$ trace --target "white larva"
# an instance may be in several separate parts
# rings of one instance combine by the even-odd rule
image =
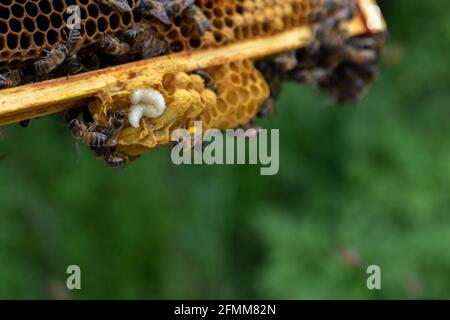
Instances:
[[[131,95],[130,99],[132,104],[129,110],[129,121],[130,125],[136,128],[140,127],[140,121],[143,116],[151,118],[156,118],[162,115],[166,109],[166,105],[164,97],[161,93],[154,89],[136,89]]]
[[[130,99],[132,104],[132,105],[139,104],[143,96],[147,89],[136,89],[132,94]]]

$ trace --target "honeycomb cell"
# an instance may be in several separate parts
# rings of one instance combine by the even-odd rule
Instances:
[[[26,17],[23,21],[23,25],[26,31],[33,33],[36,29],[35,21],[29,17]],[[1,26],[1,21],[0,24]]]
[[[120,27],[121,21],[121,17],[120,15],[116,13],[112,13],[109,17],[109,24],[111,31],[118,31],[116,30]]]
[[[90,17],[97,18],[99,15],[99,10],[98,6],[92,3],[87,6],[89,15]]]
[[[88,19],[90,20],[86,21],[85,28],[86,35],[91,38],[95,36],[95,35],[98,31],[98,29],[96,21],[93,19]]]
[[[39,13],[39,9],[36,3],[32,2],[27,2],[25,6],[25,11],[26,9],[27,16],[32,17],[36,17]]]
[[[7,21],[10,15],[9,10],[7,7],[3,6],[0,5],[0,19],[4,21]]]
[[[8,29],[8,24],[4,21],[0,21],[0,34],[5,34],[7,33],[9,28]]]
[[[40,32],[35,32],[33,35],[33,41],[35,45],[35,46],[40,47],[44,46],[46,38],[44,33]]]
[[[58,29],[62,27],[63,25],[63,21],[60,15],[56,13],[52,13],[50,16],[50,22],[52,26],[53,29]]]
[[[23,6],[18,4],[13,4],[11,8],[11,13],[14,17],[19,18],[23,18],[25,14],[25,10]]]
[[[50,20],[47,16],[43,15],[39,15],[36,20],[37,26],[37,27],[40,31],[45,32],[48,30],[49,30],[50,24]]]
[[[58,13],[63,13],[66,7],[63,1],[64,0],[52,0],[52,4],[54,11],[56,11]]]
[[[31,41],[30,35],[25,33],[22,33],[20,36],[20,45],[21,49],[25,49],[29,48]]]
[[[108,27],[108,20],[104,17],[100,17],[97,22],[97,28],[99,32],[103,33],[107,31]]]
[[[7,37],[7,48],[11,49],[9,50],[14,50],[18,47],[18,43],[19,37],[17,34],[13,33],[9,33]]]
[[[46,37],[46,41],[51,45],[53,45],[59,42],[60,41],[60,37],[58,32],[54,30],[51,30],[47,33]]]
[[[40,13],[46,14],[50,14],[53,8],[52,3],[48,0],[41,0],[39,3],[39,9]]]

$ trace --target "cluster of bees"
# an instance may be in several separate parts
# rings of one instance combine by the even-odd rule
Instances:
[[[67,31],[65,43],[57,43],[50,49],[43,49],[41,58],[30,65],[25,65],[20,68],[0,74],[0,89],[13,87],[24,84],[75,74],[85,70],[94,70],[106,66],[149,58],[165,54],[168,46],[166,41],[159,35],[156,29],[152,24],[152,20],[156,19],[166,25],[170,25],[175,18],[181,15],[185,18],[193,21],[201,34],[213,28],[212,22],[207,18],[199,7],[194,4],[195,0],[140,0],[136,8],[145,19],[117,35],[107,34],[97,42],[86,47],[82,30],[75,28]],[[133,11],[127,0],[97,0],[102,4],[122,13]]]
[[[376,64],[380,57],[385,43],[386,35],[382,33],[354,37],[350,37],[345,29],[341,27],[343,23],[352,19],[355,14],[354,0],[322,0],[323,5],[316,8],[309,18],[309,22],[312,28],[314,39],[310,45],[304,48],[279,55],[275,57],[258,62],[257,66],[268,82],[271,89],[271,99],[277,98],[280,92],[282,82],[286,80],[304,83],[316,88],[330,93],[338,103],[355,102],[365,93],[368,86],[376,80],[377,76]],[[264,105],[259,113],[263,116],[269,113],[274,101],[269,100]]]
[[[356,0],[316,0],[322,2],[310,14],[309,21],[313,37],[310,46],[256,62],[256,66],[262,73],[270,87],[271,97],[264,102],[258,113],[258,117],[267,117],[272,113],[274,100],[278,97],[283,81],[294,81],[308,84],[318,89],[327,91],[340,103],[357,101],[377,76],[376,63],[380,57],[385,40],[385,34],[374,34],[357,37],[351,37],[341,25],[355,16]],[[68,30],[65,43],[58,43],[48,50],[43,50],[42,57],[28,66],[0,74],[0,89],[14,86],[78,73],[85,70],[93,70],[106,66],[163,55],[167,52],[168,44],[158,33],[153,25],[155,19],[166,25],[172,24],[173,19],[181,15],[185,18],[193,21],[201,35],[213,27],[211,22],[193,0],[139,0],[136,10],[140,10],[144,20],[117,34],[106,34],[94,44],[86,46],[82,31],[76,28]],[[88,146],[95,156],[111,167],[122,167],[131,160],[128,156],[117,152],[116,147],[119,134],[125,123],[126,112],[111,112],[107,126],[96,125],[87,107],[80,107],[69,110],[65,116],[68,127],[74,138]],[[133,11],[127,0],[96,0],[103,5],[110,7],[118,12],[128,12]],[[218,87],[206,72],[199,70],[193,72],[202,77],[207,88],[217,93]],[[251,121],[243,129],[252,129],[256,136],[260,128]],[[29,121],[25,121],[20,124],[25,127]]]
[[[67,31],[64,43],[56,43],[51,49],[43,49],[41,58],[29,65],[24,65],[20,68],[0,74],[0,89],[8,88],[16,86],[79,73],[85,70],[95,70],[106,66],[155,57],[165,54],[168,46],[166,41],[159,35],[156,29],[152,24],[152,20],[156,19],[166,25],[170,25],[175,17],[182,15],[193,22],[202,36],[208,30],[212,29],[212,23],[195,4],[195,0],[139,0],[137,8],[145,19],[118,34],[107,34],[96,43],[86,46],[82,30],[75,28]],[[116,151],[117,137],[125,122],[126,112],[115,112],[110,115],[108,126],[102,126],[96,125],[87,107],[80,107],[69,110],[65,115],[68,127],[73,137],[89,147],[96,157],[102,160],[111,167],[122,167],[129,161],[129,157]],[[127,0],[97,0],[103,5],[110,7],[118,12],[131,12],[132,10]],[[197,73],[205,79],[205,85],[217,92],[217,88],[208,75],[199,69]],[[26,120],[19,123],[23,127],[27,127],[30,121]]]
[[[128,156],[122,154],[117,152],[115,147],[119,133],[124,125],[126,116],[125,112],[120,111],[114,112],[109,115],[108,126],[101,126],[94,123],[92,116],[86,107],[77,107],[66,112],[65,116],[68,126],[68,128],[75,139],[79,140],[89,147],[96,157],[102,160],[108,165],[115,168],[124,166],[129,160]]]

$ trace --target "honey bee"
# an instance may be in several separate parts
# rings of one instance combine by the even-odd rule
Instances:
[[[108,148],[106,153],[103,158],[106,164],[111,167],[116,168],[124,167],[129,161],[129,159],[126,155],[119,153],[113,149],[109,148]]]
[[[279,65],[282,70],[286,72],[292,70],[297,66],[298,62],[296,54],[296,50],[292,51],[291,51],[277,55],[274,60],[275,63]]]
[[[116,151],[115,147],[105,147],[101,148],[91,147],[91,151],[93,152],[96,157],[102,160],[109,166],[113,168],[121,168],[125,166],[129,161],[129,157],[123,154]]]
[[[73,119],[68,123],[68,128],[75,139],[80,140],[85,144],[89,146],[97,147],[101,147],[106,145],[109,139],[107,135],[103,133],[95,131],[96,127],[94,124],[87,125],[77,119]]]
[[[77,55],[80,50],[83,46],[84,42],[84,37],[81,33],[79,29],[73,28],[75,29],[70,30],[69,34],[67,37],[66,46],[69,51],[63,63],[55,69],[55,71],[50,76],[55,77],[68,75],[75,74],[80,72],[83,66],[81,60]]]
[[[315,68],[305,69],[300,69],[295,72],[291,77],[293,79],[299,82],[308,84],[316,88],[320,88],[321,84],[325,82],[330,78],[332,74],[332,70],[324,68],[316,67]]]
[[[201,35],[202,35],[207,31],[212,29],[213,25],[211,21],[207,18],[203,12],[197,5],[193,4],[192,4],[184,10],[184,13],[187,18],[193,21],[196,25]]]
[[[71,29],[67,38],[67,48],[69,49],[69,53],[70,55],[74,55],[78,53],[83,46],[84,44],[84,37],[81,32],[80,29],[74,28],[75,29]]]
[[[357,64],[372,63],[376,62],[380,56],[383,48],[385,44],[386,35],[372,35],[368,36],[353,37],[343,46],[343,60],[350,61]]]
[[[121,111],[117,111],[119,112],[114,112],[110,117],[109,122],[109,126],[103,129],[103,132],[107,134],[109,137],[110,144],[111,144],[115,145],[117,142],[117,138],[118,134],[124,125],[125,121],[125,113]]]
[[[70,75],[78,73],[82,70],[83,66],[82,61],[81,63],[81,58],[76,55],[70,55],[58,68],[55,73],[57,73],[54,75],[59,76]]]
[[[153,17],[157,19],[164,24],[168,25],[171,23],[171,19],[169,17],[168,10],[169,0],[162,1],[152,0],[139,0],[137,7],[141,11],[144,16],[149,18]]]
[[[141,54],[141,58],[145,59],[150,58],[157,56],[163,55],[167,51],[168,45],[166,41],[161,38],[157,36],[152,38],[151,38],[146,41],[142,44],[141,50],[142,50]]]
[[[343,60],[350,61],[357,64],[361,64],[375,62],[378,58],[379,56],[376,51],[369,49],[357,49],[351,46],[345,45],[342,53],[343,55]]]
[[[59,43],[54,46],[50,51],[44,49],[45,54],[46,53],[45,57],[42,58],[34,63],[34,68],[37,75],[41,76],[49,73],[55,69],[64,62],[69,52],[68,48],[63,44]]]
[[[120,12],[131,12],[132,10],[127,0],[98,0],[96,1],[100,2],[105,5],[111,7],[116,10]]]
[[[22,79],[21,72],[18,70],[14,70],[8,72],[4,74],[0,74],[0,89],[3,89],[13,87],[17,85],[21,82],[21,77]]]
[[[376,67],[372,64],[362,64],[362,65],[347,63],[345,63],[337,68],[333,81],[327,89],[333,94],[338,103],[355,102],[359,100],[367,91],[368,86],[374,82],[377,78],[378,74]]]
[[[309,22],[313,31],[313,40],[308,49],[311,53],[317,53],[321,47],[327,47],[336,48],[342,46],[349,37],[347,32],[341,28],[341,24],[343,21],[347,21],[353,18],[355,13],[355,5],[353,0],[325,0],[322,6],[317,7],[309,16]]]
[[[125,40],[130,46],[130,54],[136,54],[141,56],[141,58],[149,58],[161,55],[165,53],[168,46],[167,42],[160,37],[155,29],[148,23],[139,23],[126,31],[123,36]]]
[[[177,17],[194,5],[195,0],[139,0],[137,7],[142,12],[145,17],[153,17],[157,19],[164,24],[169,25],[172,19]],[[200,15],[200,13],[194,12],[189,13],[191,14]]]
[[[199,70],[194,70],[192,73],[197,75],[204,79],[205,85],[206,88],[216,93],[218,93],[218,88],[216,84],[209,74],[202,70],[201,70],[197,69]]]
[[[117,137],[120,131],[124,124],[125,120],[125,113],[120,111],[117,112],[113,112],[109,117],[108,124],[107,126],[91,125],[92,130],[96,132],[101,133],[107,136],[107,142],[104,144],[109,146],[117,144]]]
[[[100,60],[97,54],[92,50],[88,48],[81,50],[78,55],[81,59],[82,65],[91,70],[95,70],[100,68],[101,64]]]
[[[272,98],[267,98],[263,103],[257,114],[257,117],[262,118],[267,118],[273,114],[274,104],[274,102]]]
[[[131,27],[125,31],[123,35],[124,39],[128,42],[131,48],[130,47],[131,50],[136,49],[142,41],[152,36],[152,32],[154,32],[154,31],[149,23],[145,22],[140,22]]]
[[[107,54],[114,56],[119,56],[127,54],[130,50],[130,46],[126,43],[120,41],[120,39],[112,35],[106,35],[99,43],[101,49]]]
[[[385,34],[387,33],[377,33],[379,34],[374,34],[366,36],[359,36],[349,39],[348,44],[349,45],[355,48],[360,49],[368,49],[375,50],[378,52],[382,51],[385,45],[387,35]]]
[[[175,1],[171,1],[170,6],[169,4],[168,12],[171,17],[174,18],[182,14],[185,9],[189,7],[195,3],[195,0],[173,0]]]
[[[78,119],[76,113],[71,112],[65,115],[68,122],[68,128],[75,139],[80,140],[85,144],[92,147],[98,148],[116,144],[116,138],[125,121],[125,112],[115,112],[110,116],[108,126],[99,126],[92,122],[88,122],[86,123]]]

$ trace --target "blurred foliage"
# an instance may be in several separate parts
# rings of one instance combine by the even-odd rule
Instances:
[[[273,298],[277,299],[346,298],[378,299],[405,298],[450,298],[450,252],[450,151],[448,139],[450,135],[450,59],[450,1],[385,0],[380,1],[391,31],[380,80],[358,106],[335,107],[324,95],[302,86],[286,84],[275,115],[262,123],[271,128],[281,128],[280,173],[275,177],[260,176],[258,166],[175,166],[170,163],[169,148],[162,148],[148,154],[122,171],[110,170],[97,161],[82,147],[77,158],[74,144],[59,115],[33,121],[26,131],[16,125],[0,128],[0,298],[153,298]],[[82,291],[65,293],[66,267],[75,263],[82,268]],[[376,264],[382,268],[382,291],[369,291],[366,287],[366,266]]]

